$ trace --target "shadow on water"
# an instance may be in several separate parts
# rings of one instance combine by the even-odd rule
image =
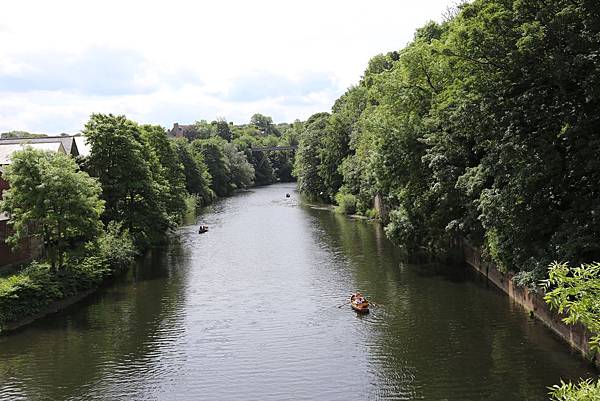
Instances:
[[[64,399],[81,396],[102,377],[112,377],[119,381],[120,369],[127,366],[142,365],[147,367],[137,373],[153,376],[152,370],[161,364],[159,352],[170,331],[182,330],[182,316],[177,310],[185,300],[184,284],[186,272],[176,269],[187,256],[188,251],[180,245],[178,237],[174,236],[167,247],[150,252],[125,274],[76,305],[42,319],[12,334],[0,338],[0,399]],[[122,391],[136,392],[123,381]],[[34,379],[23,379],[31,376],[32,368],[35,372]]]
[[[366,293],[370,298],[383,306],[374,308],[374,313],[365,319],[370,322],[369,329],[374,335],[370,344],[371,370],[376,382],[372,397],[379,399],[409,399],[482,400],[547,400],[547,387],[563,379],[570,380],[596,376],[591,366],[574,355],[539,322],[530,318],[520,306],[514,304],[499,290],[464,265],[410,264],[400,250],[388,241],[377,223],[354,221],[327,211],[306,209],[318,225],[316,235],[337,253],[343,254],[352,273],[354,287]]]
[[[561,380],[592,376],[594,372],[509,299],[461,266],[407,263],[407,256],[389,242],[379,225],[301,206],[292,185],[284,184],[239,193],[204,210],[196,223],[178,230],[170,244],[147,255],[137,266],[78,305],[41,320],[12,335],[0,337],[0,400],[57,400],[202,399],[245,400],[461,400],[546,400],[547,387]],[[347,304],[349,294],[358,288],[377,304],[367,316],[354,313]],[[198,235],[198,223],[209,225],[209,233]]]

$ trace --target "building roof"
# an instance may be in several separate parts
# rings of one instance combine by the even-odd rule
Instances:
[[[34,143],[5,143],[4,141],[0,141],[0,165],[6,165],[11,163],[11,158],[13,153],[17,151],[22,150],[28,147],[38,150],[57,152],[66,154],[67,153],[61,141],[56,142]]]
[[[0,139],[0,145],[7,144],[23,144],[25,143],[30,144],[53,143],[58,142],[62,143],[65,153],[74,156],[80,155],[77,143],[74,136],[48,136],[50,137],[26,138],[12,138]]]
[[[196,128],[194,124],[185,125],[181,125],[178,123],[174,123],[173,128],[169,131],[168,132],[168,136],[173,137],[179,138],[180,137],[186,137],[193,136],[196,132]]]
[[[81,156],[85,156],[85,157],[89,156],[91,151],[91,147],[87,144],[86,138],[82,135],[78,134],[73,137],[76,147],[77,145],[78,154]]]

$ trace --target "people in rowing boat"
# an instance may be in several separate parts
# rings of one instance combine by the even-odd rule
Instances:
[[[365,299],[361,293],[357,291],[352,297],[354,301],[356,304],[360,304],[365,303],[366,300]]]

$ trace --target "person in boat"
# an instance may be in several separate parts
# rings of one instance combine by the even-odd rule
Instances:
[[[364,303],[365,301],[365,300],[363,296],[360,292],[357,291],[353,296],[355,303],[360,304]]]

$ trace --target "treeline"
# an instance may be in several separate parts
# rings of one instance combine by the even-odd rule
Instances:
[[[517,278],[524,284],[532,284],[546,276],[549,263],[555,259],[577,264],[600,260],[600,52],[600,8],[595,0],[477,0],[459,7],[452,17],[441,23],[432,22],[417,30],[413,41],[403,49],[371,58],[362,80],[336,101],[331,113],[318,113],[309,118],[301,136],[295,167],[300,191],[314,198],[337,203],[344,212],[374,215],[373,200],[379,194],[389,212],[384,217],[388,237],[409,248],[443,249],[453,235],[465,236],[502,270],[518,272]]]
[[[43,253],[37,260],[0,279],[0,332],[6,323],[37,313],[52,302],[96,287],[108,277],[131,264],[135,255],[164,241],[168,232],[182,222],[187,211],[209,204],[218,197],[231,195],[234,190],[254,185],[291,180],[292,152],[281,152],[270,155],[250,151],[252,147],[294,144],[297,127],[287,124],[273,125],[271,118],[256,114],[248,125],[238,126],[222,121],[195,123],[192,133],[199,132],[196,138],[169,138],[165,129],[155,125],[141,125],[122,116],[93,114],[82,131],[91,153],[76,160],[68,155],[26,148],[13,154],[1,177],[10,184],[0,203],[0,212],[7,212],[10,217],[11,232],[6,242],[17,248],[26,238],[40,244]]]
[[[258,152],[252,152],[251,148],[278,146],[294,146],[298,144],[298,138],[302,123],[297,122],[290,124],[285,123],[275,124],[270,117],[255,113],[248,124],[237,125],[222,119],[209,122],[201,119],[191,126],[187,126],[183,133],[184,137],[190,145],[190,151],[193,155],[200,156],[199,165],[205,164],[208,172],[212,179],[211,189],[218,196],[228,196],[236,189],[243,188],[254,185],[266,185],[276,182],[287,182],[295,180],[292,174],[294,159],[294,151]]]

